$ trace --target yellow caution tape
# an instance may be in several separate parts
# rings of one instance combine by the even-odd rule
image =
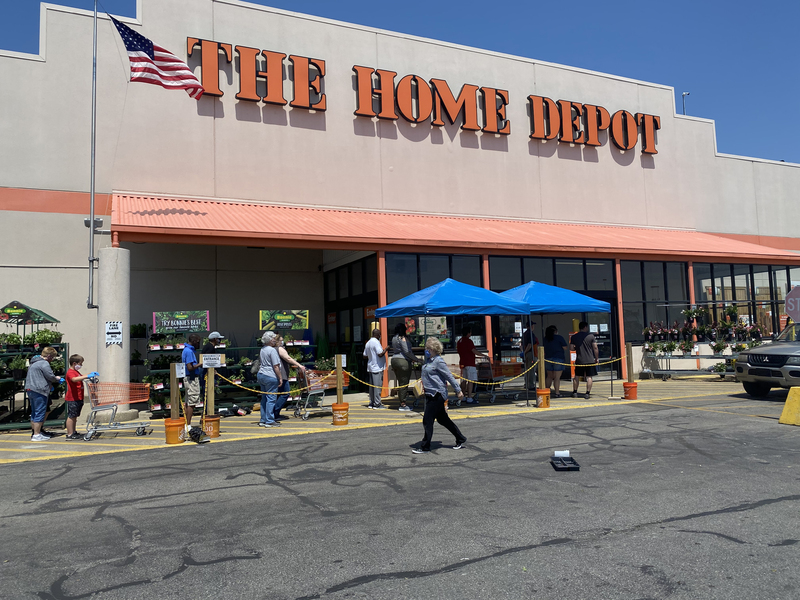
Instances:
[[[583,367],[590,366],[601,366],[614,363],[622,360],[627,357],[623,356],[622,357],[604,362],[600,362],[589,364],[582,364],[564,363],[556,361],[545,359],[545,363],[566,366],[568,367],[573,366],[579,366]]]
[[[500,386],[521,377],[534,368],[539,363],[536,360],[530,368],[520,373],[519,375],[497,382],[474,381],[463,377],[459,375],[454,374],[454,378],[467,382],[488,386]],[[379,389],[383,389],[383,386],[376,386],[363,381],[359,379],[351,373],[346,371],[342,371],[348,374],[351,378],[368,387]],[[411,384],[405,384],[405,385],[394,387],[389,387],[388,390],[400,389],[408,387]]]
[[[304,391],[318,386],[323,381],[332,376],[335,376],[336,371],[332,371],[319,379],[309,386],[292,390],[288,393],[295,393]],[[218,371],[214,374],[229,383],[229,384],[242,389],[259,394],[264,394],[260,389],[248,387],[238,384],[222,375]],[[279,392],[273,392],[277,394]]]

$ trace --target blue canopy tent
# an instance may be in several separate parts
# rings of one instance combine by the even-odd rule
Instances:
[[[578,312],[611,312],[611,305],[607,302],[597,300],[573,291],[532,281],[499,294],[512,300],[525,302],[530,305],[530,314],[558,314]]]
[[[380,318],[425,315],[449,316],[454,315],[522,315],[530,313],[531,308],[526,301],[513,299],[485,289],[456,281],[449,278],[376,310],[375,315]]]
[[[527,302],[508,298],[489,290],[456,281],[449,278],[376,310],[375,315],[380,318],[425,315],[447,316],[456,315],[521,315],[530,314],[530,307]]]
[[[555,314],[597,312],[611,313],[611,305],[607,302],[597,300],[574,291],[532,281],[499,294],[510,299],[528,303],[530,307],[530,314]],[[613,396],[613,375],[611,381]]]

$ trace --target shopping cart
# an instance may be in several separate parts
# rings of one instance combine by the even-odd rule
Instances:
[[[87,418],[87,431],[83,438],[88,442],[94,437],[99,437],[103,431],[115,431],[135,429],[138,436],[146,435],[151,422],[119,422],[115,420],[118,407],[121,404],[144,402],[149,399],[149,384],[105,382],[87,380],[91,405],[91,410]],[[108,423],[99,423],[98,418],[99,412],[110,412]]]
[[[336,373],[306,369],[304,376],[298,373],[297,381],[301,388],[307,388],[302,390],[295,404],[294,416],[307,420],[311,414],[333,414],[332,404],[336,401],[336,396],[325,396],[325,390],[330,389],[336,389],[337,383]],[[344,371],[343,376],[343,387],[347,388],[349,384],[349,375]]]
[[[489,395],[489,403],[494,403],[498,397],[517,400],[524,389],[524,377],[518,377],[524,369],[522,363],[499,363],[491,364],[487,359],[476,360],[478,379],[481,383],[477,387],[477,392]]]

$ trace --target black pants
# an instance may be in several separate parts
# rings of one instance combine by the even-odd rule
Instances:
[[[424,436],[421,446],[421,450],[430,450],[434,420],[447,429],[455,436],[456,444],[460,444],[466,441],[466,437],[461,432],[454,422],[450,418],[445,408],[446,398],[438,393],[434,396],[426,395],[426,404],[423,418]]]

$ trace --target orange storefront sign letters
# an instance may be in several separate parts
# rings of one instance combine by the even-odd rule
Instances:
[[[511,100],[508,90],[464,82],[456,95],[445,80],[436,78],[426,79],[419,75],[409,74],[399,77],[397,72],[356,65],[352,69],[355,79],[355,115],[359,117],[395,120],[402,118],[415,125],[429,122],[432,127],[443,127],[446,120],[464,130],[499,135],[509,135],[512,127],[506,110]],[[220,87],[220,70],[227,64],[238,63],[239,83],[236,99],[320,111],[326,111],[327,99],[324,87],[326,64],[324,60],[189,37],[187,41],[187,52],[190,57],[197,51],[200,55],[201,80],[206,95],[220,97],[225,93]],[[613,113],[601,106],[562,99],[555,101],[544,96],[530,95],[527,99],[529,107],[531,139],[601,147],[604,134],[621,151],[633,150],[640,141],[642,154],[657,154],[656,133],[661,127],[660,116],[619,110]],[[284,92],[284,73],[288,73],[292,72],[292,99],[287,101]]]

